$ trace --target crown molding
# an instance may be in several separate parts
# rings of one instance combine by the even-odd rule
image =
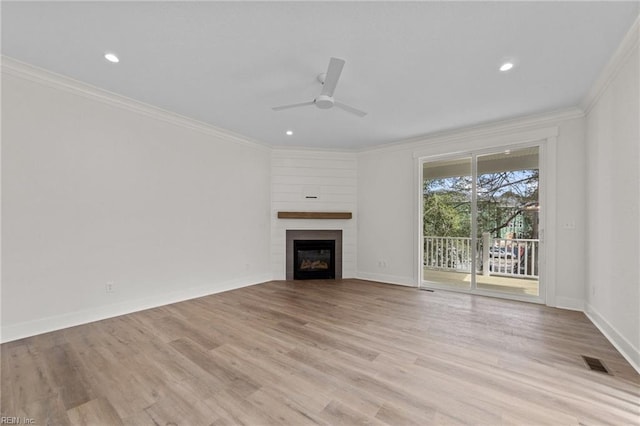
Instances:
[[[349,154],[354,154],[358,152],[357,150],[348,148],[343,149],[332,147],[333,148],[325,147],[307,147],[299,145],[286,146],[284,145],[276,145],[271,148],[276,151],[288,152],[310,152],[326,153]]]
[[[634,52],[640,48],[640,14],[634,22],[618,47],[583,100],[580,105],[585,114],[588,114],[615,78]]]
[[[352,159],[357,157],[357,152],[351,151],[346,151],[323,149],[292,147],[272,147],[272,158],[308,158],[312,156],[317,159],[324,159],[337,160]]]
[[[484,123],[483,124],[424,135],[414,138],[360,151],[361,156],[372,153],[390,152],[412,150],[444,144],[449,144],[473,138],[478,139],[498,138],[510,134],[526,132],[544,127],[553,127],[562,122],[574,119],[583,118],[585,114],[582,109],[574,107],[545,113],[512,118],[508,119]]]
[[[226,141],[243,145],[265,151],[270,151],[271,147],[261,142],[246,137],[228,130],[216,127],[200,121],[129,98],[50,71],[17,60],[3,55],[0,58],[1,64],[0,69],[1,73],[30,81],[119,108],[204,134]]]

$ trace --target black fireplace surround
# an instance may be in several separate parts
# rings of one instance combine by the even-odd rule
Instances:
[[[335,279],[335,252],[336,254],[335,240],[293,240],[294,268],[294,279],[299,280],[322,279]]]
[[[339,229],[330,229],[326,230],[312,229],[287,229],[285,239],[285,272],[286,280],[304,279],[342,279],[343,275],[343,231]],[[295,259],[295,254],[299,251],[294,249],[294,243],[297,241],[322,241],[322,244],[329,243],[333,243],[333,257],[329,257],[329,267],[333,274],[332,276],[325,271],[322,257],[326,258],[326,253],[322,253],[321,259],[308,259],[310,262],[305,263],[305,270],[302,274],[303,278],[299,278],[294,274],[295,266],[303,264]],[[314,250],[329,250],[329,245],[316,248]],[[303,247],[303,251],[307,250],[309,246]],[[309,271],[308,268],[321,270]],[[326,277],[331,276],[331,278],[321,278]],[[314,260],[317,264],[313,265]]]

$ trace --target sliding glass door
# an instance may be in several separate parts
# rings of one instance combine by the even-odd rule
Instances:
[[[540,299],[539,265],[540,255],[539,232],[539,185],[540,179],[539,146],[474,153],[456,157],[424,162],[422,170],[423,216],[423,285],[484,294],[493,294],[521,299]]]
[[[430,282],[467,290],[471,289],[474,252],[472,234],[472,219],[473,181],[471,156],[455,159],[425,163],[423,170],[423,245],[424,263],[423,280]]]

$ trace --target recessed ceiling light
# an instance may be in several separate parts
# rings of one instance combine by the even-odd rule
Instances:
[[[113,63],[117,63],[119,62],[119,58],[113,53],[106,53],[104,56],[108,61]]]
[[[503,72],[511,70],[514,66],[515,65],[511,62],[505,62],[500,66],[499,70]]]
[[[292,130],[288,130],[284,133],[287,133],[285,134],[289,136],[293,135],[293,131]]]

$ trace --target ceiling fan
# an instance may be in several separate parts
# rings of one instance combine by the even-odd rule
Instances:
[[[318,79],[323,85],[320,95],[311,101],[274,107],[272,109],[275,111],[313,105],[321,109],[328,109],[334,106],[360,117],[364,117],[367,113],[345,104],[334,100],[333,95],[343,68],[345,60],[331,57],[326,74],[319,74]]]

